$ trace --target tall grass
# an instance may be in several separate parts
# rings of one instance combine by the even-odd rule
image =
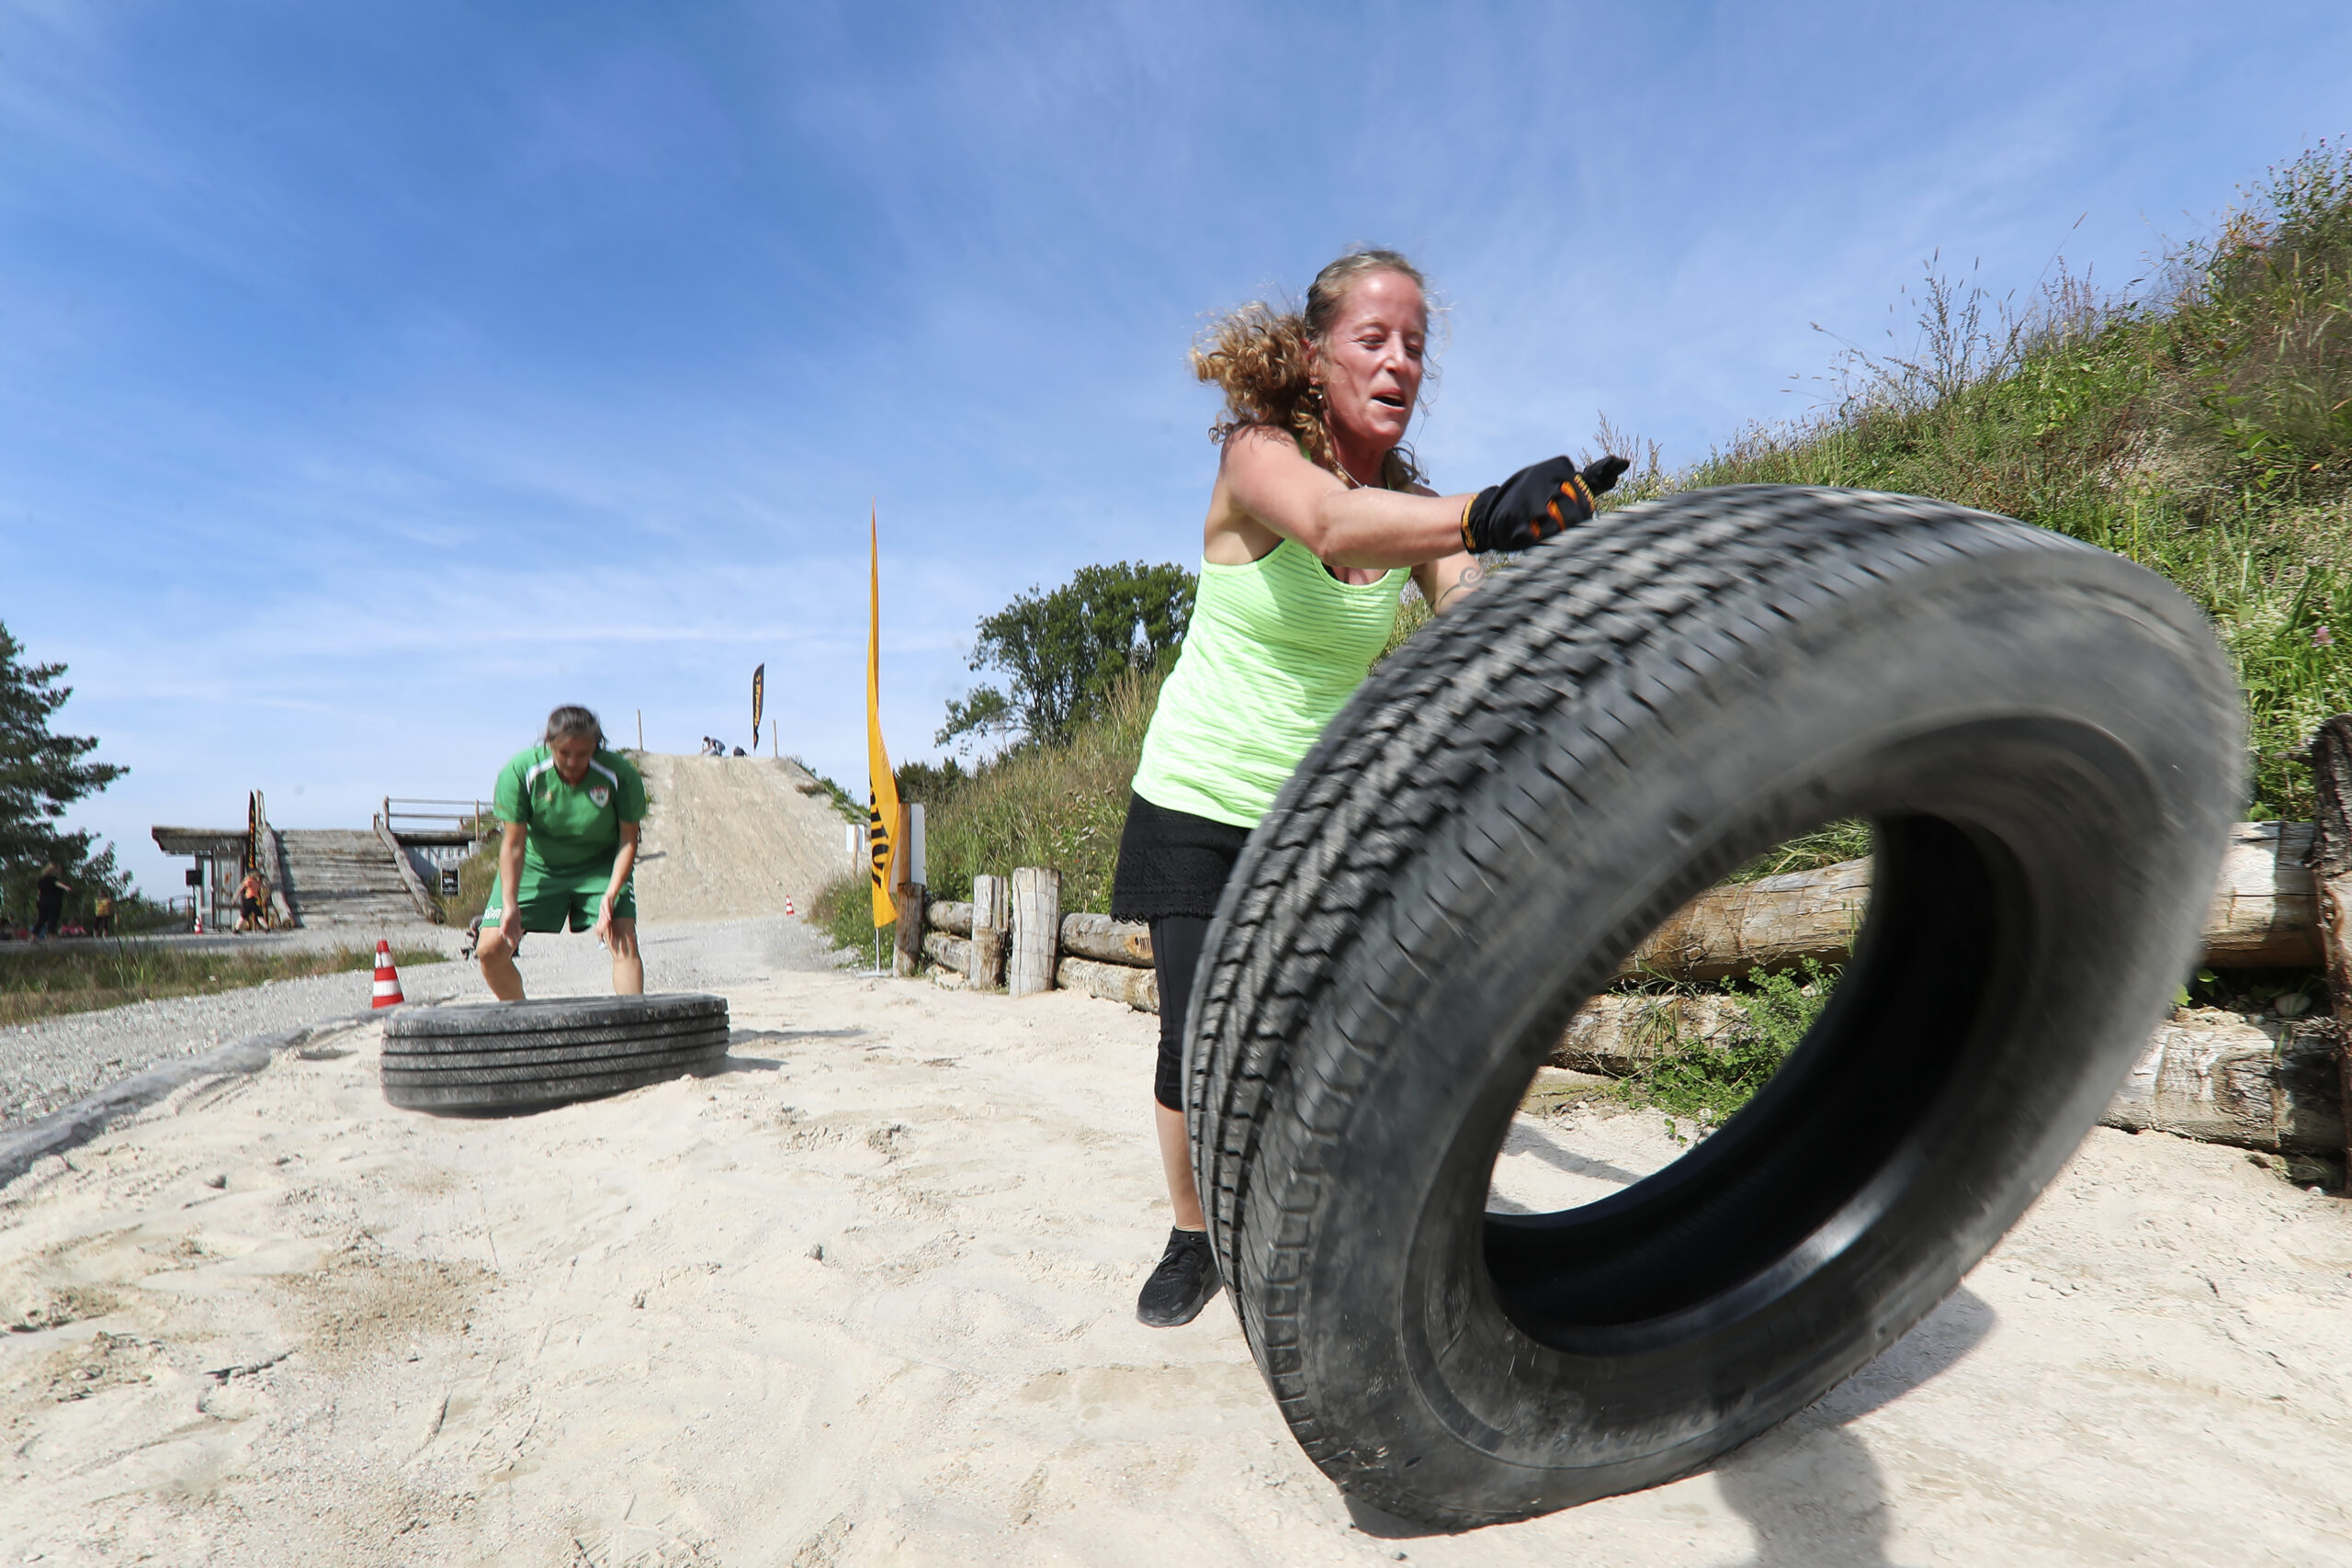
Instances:
[[[876,953],[876,928],[873,922],[870,875],[862,872],[837,876],[813,894],[808,919],[837,946],[854,955],[871,960]],[[887,955],[893,937],[884,934],[881,951]]]
[[[983,765],[926,810],[926,859],[933,897],[968,899],[975,874],[1004,874],[1024,864],[1059,871],[1064,908],[1107,911],[1130,785],[1162,682],[1159,672],[1146,669],[1122,675],[1106,693],[1094,716],[1080,724],[1062,746],[1023,745]]]
[[[458,890],[455,897],[441,896],[436,886],[433,894],[442,925],[462,929],[482,915],[496,886],[501,831],[498,822],[492,820],[470,826],[481,836],[474,849],[458,864]]]
[[[0,1027],[61,1014],[107,1008],[141,1001],[251,987],[270,981],[372,968],[373,949],[248,952],[181,949],[153,942],[77,941],[49,943],[0,955]],[[392,953],[397,965],[443,963],[447,955],[430,948],[399,948]]]
[[[2321,719],[2352,708],[2352,669],[2344,649],[2352,606],[2352,153],[2321,144],[2247,195],[2210,239],[2176,249],[2150,295],[2104,299],[2081,280],[2064,277],[2022,310],[1931,272],[1919,297],[1916,341],[1884,355],[1851,349],[1838,370],[1836,400],[1809,420],[1752,428],[1692,468],[1658,481],[1657,491],[1755,482],[1839,485],[1933,496],[2017,517],[2117,552],[2171,579],[2210,616],[2239,672],[2249,716],[2249,816],[2308,816],[2312,786],[2299,759]]]

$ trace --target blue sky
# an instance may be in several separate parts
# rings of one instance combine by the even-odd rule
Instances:
[[[1305,281],[1351,243],[1407,249],[1450,301],[1441,382],[1416,444],[1442,489],[1474,489],[1535,457],[1587,446],[1600,412],[1687,463],[1749,421],[1801,412],[1837,347],[1810,324],[1869,344],[1931,253],[1997,291],[2030,291],[2056,252],[2118,286],[2300,147],[2352,130],[2352,8],[2333,6],[963,6],[17,4],[0,1],[0,620],[77,688],[62,721],[133,772],[73,818],[112,836],[151,892],[179,881],[145,836],[153,822],[236,823],[254,785],[281,826],[362,826],[382,795],[473,795],[559,701],[594,705],[616,738],[689,750],[705,732],[746,739],[749,670],[764,660],[785,746],[862,791],[865,515],[878,504],[883,540],[886,726],[895,756],[926,756],[979,616],[1090,560],[1193,560],[1215,456],[1182,351],[1209,311]]]

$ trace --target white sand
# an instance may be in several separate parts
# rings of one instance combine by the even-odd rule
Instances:
[[[835,976],[788,975],[733,991],[740,1070],[518,1120],[447,1122],[390,1110],[378,1091],[372,1028],[344,1037],[355,1054],[200,1086],[0,1195],[0,1560],[74,1562],[955,1563],[1430,1564],[2335,1563],[2352,1562],[2352,1206],[2296,1192],[2232,1151],[2100,1131],[2044,1204],[1928,1323],[1851,1384],[1703,1475],[1522,1525],[1403,1540],[1367,1535],[1287,1438],[1222,1302],[1188,1329],[1155,1333],[1133,1322],[1132,1297],[1166,1227],[1145,1111],[1153,1020],[1069,995],[1013,1001]],[[1504,1198],[1601,1191],[1675,1153],[1654,1116],[1583,1113],[1521,1126],[1498,1176]]]

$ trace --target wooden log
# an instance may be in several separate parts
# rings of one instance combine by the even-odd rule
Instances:
[[[1718,995],[1684,996],[1606,993],[1592,998],[1573,1019],[1550,1057],[1550,1066],[1572,1071],[1625,1077],[1677,1045],[1725,1043],[1727,1032],[1746,1020],[1747,1013],[1727,998]]]
[[[1746,975],[1753,968],[1783,969],[1809,957],[1826,963],[1843,962],[1868,903],[1871,861],[1867,857],[1813,871],[1769,877],[1751,883],[1713,888],[1691,899],[1652,933],[1619,968],[1618,980],[1649,974],[1677,980],[1704,981]]]
[[[1007,990],[1016,998],[1043,991],[1053,987],[1061,919],[1059,873],[1046,868],[1021,867],[1012,873],[1010,891],[1010,939],[1007,964]]]
[[[1708,890],[1676,912],[1621,965],[1614,978],[1662,977],[1681,983],[1745,976],[1753,967],[1785,971],[1809,957],[1827,964],[1846,961],[1868,903],[1871,861],[1867,857],[1815,870]],[[2235,824],[2208,918],[2206,963],[2222,968],[2299,966],[2322,962],[2317,895],[2311,872],[2301,863],[2314,840],[2312,827],[2299,822]],[[1061,918],[1059,951],[1098,962],[1147,966],[1152,962],[1148,925],[1073,911]],[[974,929],[969,905],[936,905],[932,925],[961,935]],[[2347,746],[2352,746],[2352,719],[2346,719]]]
[[[956,936],[968,938],[971,933],[973,907],[971,903],[935,899],[928,905],[925,915],[927,930],[942,931]]]
[[[1114,1001],[1122,1002],[1136,1010],[1157,1013],[1159,1010],[1156,972],[1151,969],[1123,964],[1105,963],[1081,957],[1062,957],[1057,966],[1057,980],[1060,987]]]
[[[1679,909],[1619,967],[1617,980],[1650,975],[1678,981],[1703,981],[1744,976],[1752,968],[1788,969],[1808,957],[1826,964],[1844,962],[1867,907],[1871,861],[1867,857],[1824,868],[1710,889]],[[2310,824],[2257,822],[2234,824],[2208,916],[2205,963],[2218,968],[2300,966],[2323,962],[2313,874],[2301,863],[2313,840]]]
[[[969,940],[933,929],[923,935],[922,956],[937,968],[946,969],[960,975],[968,975],[971,944]]]
[[[918,973],[922,953],[922,942],[924,928],[925,889],[922,883],[900,884],[896,896],[897,917],[894,944],[894,974],[900,977],[911,977]]]
[[[2217,968],[2305,966],[2324,962],[2318,932],[2318,898],[2308,861],[2313,841],[2313,825],[2297,822],[2251,822],[2235,824],[2206,923],[2206,964]]]
[[[969,986],[994,991],[1004,987],[1010,918],[1009,888],[1005,877],[983,874],[974,877],[970,958],[967,974]]]
[[[2336,1042],[2338,1089],[2346,1124],[2342,1149],[2348,1188],[2352,1188],[2352,716],[2336,716],[2323,723],[2313,739],[2310,754],[2316,797],[2314,837],[2305,857],[2314,881],[2315,922],[2326,964]]]
[[[2211,1010],[2183,1010],[2159,1028],[2102,1122],[2127,1131],[2155,1130],[2213,1143],[2280,1152],[2336,1152],[2345,1143],[2345,1118],[2332,1026]],[[1728,998],[1617,994],[1598,996],[1577,1013],[1549,1059],[1553,1067],[1616,1077],[1630,1076],[1669,1050],[1728,1046],[1746,1016]]]
[[[1117,921],[1099,913],[1066,913],[1061,921],[1060,945],[1063,952],[1100,962],[1149,967],[1154,963],[1148,925],[1142,922]]]
[[[2206,1009],[2182,1009],[2158,1028],[2102,1122],[2128,1131],[2158,1130],[2208,1142],[2273,1151],[2336,1154],[2345,1147],[2346,1131],[2334,1027],[2326,1021],[2291,1021]]]

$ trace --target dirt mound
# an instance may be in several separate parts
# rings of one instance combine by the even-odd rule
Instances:
[[[844,842],[844,821],[814,775],[792,761],[768,758],[713,758],[632,753],[646,780],[650,801],[635,880],[640,919],[650,926],[782,914],[787,898],[805,915],[814,891],[852,865]]]

